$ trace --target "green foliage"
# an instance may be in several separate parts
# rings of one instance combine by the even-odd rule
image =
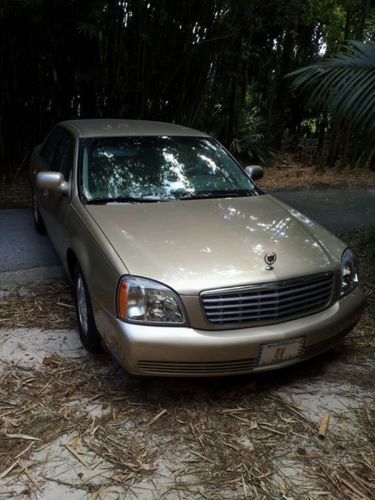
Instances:
[[[245,123],[243,127],[238,130],[238,135],[233,140],[230,147],[236,153],[241,156],[247,157],[250,160],[264,164],[270,155],[269,146],[266,141],[265,137],[266,127],[266,120],[258,114],[258,110],[254,107],[246,113]]]
[[[250,90],[239,114],[239,123],[237,133],[230,146],[231,150],[238,155],[247,159],[253,162],[264,164],[269,159],[271,152],[269,141],[267,139],[267,120],[260,114],[259,104],[256,104],[256,98]]]
[[[302,90],[307,96],[308,103],[319,113],[323,112],[331,116],[333,122],[340,126],[341,132],[349,141],[355,139],[356,145],[361,147],[352,149],[353,160],[366,163],[371,160],[375,152],[375,144],[373,140],[375,135],[375,109],[374,105],[375,85],[375,44],[371,42],[365,43],[353,41],[334,57],[328,58],[309,66],[298,69],[287,76],[295,77],[291,87],[295,90]]]
[[[365,23],[364,28],[364,39],[368,41],[370,41],[375,39],[375,11],[373,10],[369,15],[369,16]]]
[[[19,161],[32,146],[40,141],[55,122],[69,118],[114,117],[151,119],[171,121],[203,129],[216,135],[225,145],[255,161],[264,161],[270,146],[279,147],[283,133],[287,130],[294,136],[302,135],[305,121],[314,118],[305,94],[295,99],[284,76],[299,67],[308,65],[325,54],[332,56],[345,39],[368,40],[373,32],[373,12],[363,0],[269,0],[185,0],[18,0],[1,3],[0,11],[0,160],[11,162]],[[362,137],[364,129],[346,127],[348,111],[340,113],[337,106],[327,109],[328,115],[323,121],[338,128],[337,137],[348,136],[353,149],[364,152]],[[356,111],[351,122],[369,122],[369,110],[359,93],[354,95]],[[348,69],[345,78],[357,90],[360,80],[351,79]],[[341,93],[330,98],[341,102]],[[312,76],[320,84],[319,71]],[[346,98],[343,105],[348,108],[350,101]],[[363,65],[361,69],[363,76],[367,70]]]
[[[371,134],[375,131],[374,108],[375,76],[375,43],[364,43],[353,41],[337,55],[306,67],[301,68],[289,74],[294,77],[292,88],[297,89],[303,88],[308,94],[308,101],[320,111],[331,113],[339,120],[350,121],[353,127],[362,127],[369,130]]]

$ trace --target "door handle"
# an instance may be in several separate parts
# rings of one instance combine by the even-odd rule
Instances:
[[[49,196],[49,191],[48,190],[44,190],[43,192],[43,196],[44,198],[48,198]]]

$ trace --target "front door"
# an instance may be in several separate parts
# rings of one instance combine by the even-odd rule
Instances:
[[[52,190],[46,190],[38,196],[40,196],[40,206],[42,210],[42,214],[47,227],[48,234],[61,260],[65,262],[66,250],[69,244],[69,238],[65,223],[65,219],[70,207],[70,194],[62,194],[61,192]],[[74,160],[75,140],[71,133],[64,129],[60,129],[61,131],[60,139],[56,145],[48,166],[48,170],[62,173],[67,182],[71,181]]]

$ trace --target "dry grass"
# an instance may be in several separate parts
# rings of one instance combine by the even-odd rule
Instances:
[[[61,280],[62,281],[44,282],[38,283],[28,286],[16,286],[2,290],[3,298],[0,297],[0,328],[25,327],[36,327],[48,329],[53,328],[76,328],[76,318],[71,286],[68,282]]]
[[[32,453],[63,435],[75,433],[67,448],[75,460],[92,470],[101,460],[112,465],[109,476],[103,477],[99,483],[87,480],[79,483],[78,487],[92,493],[116,482],[126,489],[141,480],[151,480],[164,456],[173,466],[173,473],[167,478],[168,490],[184,497],[225,498],[318,498],[313,491],[323,491],[326,498],[371,498],[375,486],[374,409],[365,404],[358,408],[357,432],[345,432],[347,416],[335,415],[336,423],[329,431],[325,440],[318,439],[319,425],[308,417],[293,401],[274,395],[279,387],[292,385],[302,378],[314,378],[320,368],[308,363],[303,370],[284,372],[276,383],[272,377],[239,377],[225,380],[183,381],[127,378],[121,370],[105,358],[90,360],[70,360],[46,357],[44,366],[38,370],[27,370],[12,366],[7,367],[0,381],[2,397],[0,471],[10,487],[23,473],[22,464],[26,464],[32,478],[40,485],[46,478],[35,470],[43,464],[32,458]],[[93,403],[102,410],[99,416],[94,416],[87,410]],[[36,490],[29,479],[29,488]]]
[[[332,188],[351,188],[355,187],[368,188],[375,188],[375,171],[371,171],[367,169],[355,169],[350,167],[334,168],[328,168],[322,169],[313,164],[309,165],[296,159],[296,156],[288,153],[284,153],[276,158],[271,166],[265,167],[265,175],[257,184],[266,191]]]
[[[373,235],[375,228],[369,229],[341,235],[341,239],[347,243],[354,251],[359,260],[361,284],[366,296],[368,305],[360,321],[348,338],[345,345],[354,347],[358,350],[366,351],[370,356],[375,357],[375,264],[373,256],[375,248],[375,243]]]

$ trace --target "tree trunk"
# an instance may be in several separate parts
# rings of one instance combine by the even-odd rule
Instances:
[[[344,42],[350,38],[350,30],[352,14],[352,7],[350,3],[346,11],[345,25],[344,32],[344,36],[343,38]]]
[[[359,40],[363,40],[364,29],[366,20],[368,15],[370,4],[370,0],[362,0],[361,4],[360,17],[358,28],[356,35],[356,39]]]

